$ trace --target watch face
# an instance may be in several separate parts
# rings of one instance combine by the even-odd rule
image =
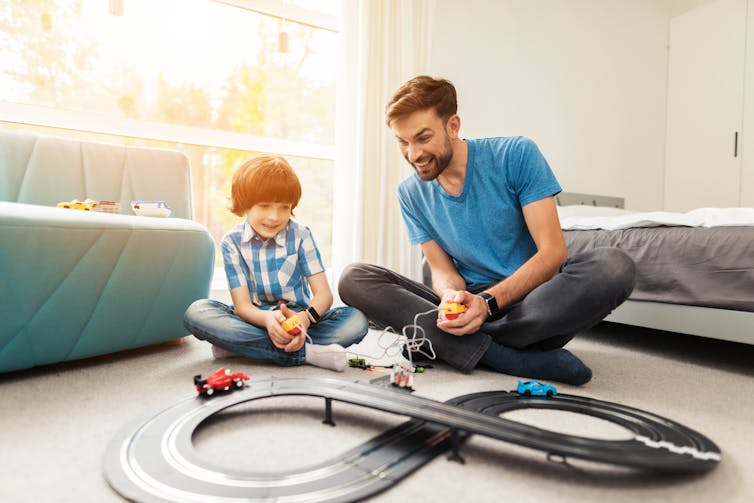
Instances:
[[[488,315],[491,317],[496,315],[499,311],[499,309],[495,297],[485,292],[478,294],[484,298],[487,306]]]

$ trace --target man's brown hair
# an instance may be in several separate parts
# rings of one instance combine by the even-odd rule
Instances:
[[[447,79],[436,79],[422,74],[411,79],[398,89],[386,106],[386,123],[389,128],[395,120],[409,115],[419,110],[434,109],[438,116],[445,122],[457,112],[457,98],[455,86]]]
[[[238,216],[242,216],[257,203],[266,202],[281,202],[291,204],[291,211],[296,207],[300,199],[302,191],[299,179],[290,165],[282,156],[264,154],[251,159],[243,163],[233,174],[231,192],[231,204],[230,211]]]

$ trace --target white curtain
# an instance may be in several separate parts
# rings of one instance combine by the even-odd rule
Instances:
[[[387,267],[415,280],[421,280],[421,256],[419,246],[409,246],[397,199],[397,187],[400,181],[411,173],[411,168],[398,152],[393,135],[384,122],[384,106],[397,88],[412,76],[428,73],[434,0],[344,0],[341,30],[342,63],[338,89],[337,132],[338,157],[335,164],[333,249],[333,275],[336,280],[345,265],[355,261],[363,261]]]

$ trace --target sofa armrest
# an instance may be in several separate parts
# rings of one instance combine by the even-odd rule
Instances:
[[[192,301],[208,296],[214,265],[214,242],[205,227],[195,221],[173,218],[153,218],[82,211],[0,201],[0,372],[60,361],[77,359],[170,340],[188,334],[183,325],[183,314]]]

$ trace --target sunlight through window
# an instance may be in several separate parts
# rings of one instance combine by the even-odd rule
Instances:
[[[124,0],[109,2],[98,0],[52,0],[45,2],[0,0],[0,120],[6,128],[55,126],[48,134],[96,138],[104,141],[165,146],[184,150],[191,158],[196,218],[211,230],[217,242],[235,218],[225,207],[231,173],[239,161],[266,150],[288,156],[305,187],[298,218],[313,228],[327,262],[330,255],[333,156],[335,131],[335,93],[338,60],[337,31],[338,2],[306,0],[272,2],[193,0]],[[295,11],[300,18],[271,14],[268,7],[279,4],[280,12]],[[318,26],[324,18],[331,26]]]

